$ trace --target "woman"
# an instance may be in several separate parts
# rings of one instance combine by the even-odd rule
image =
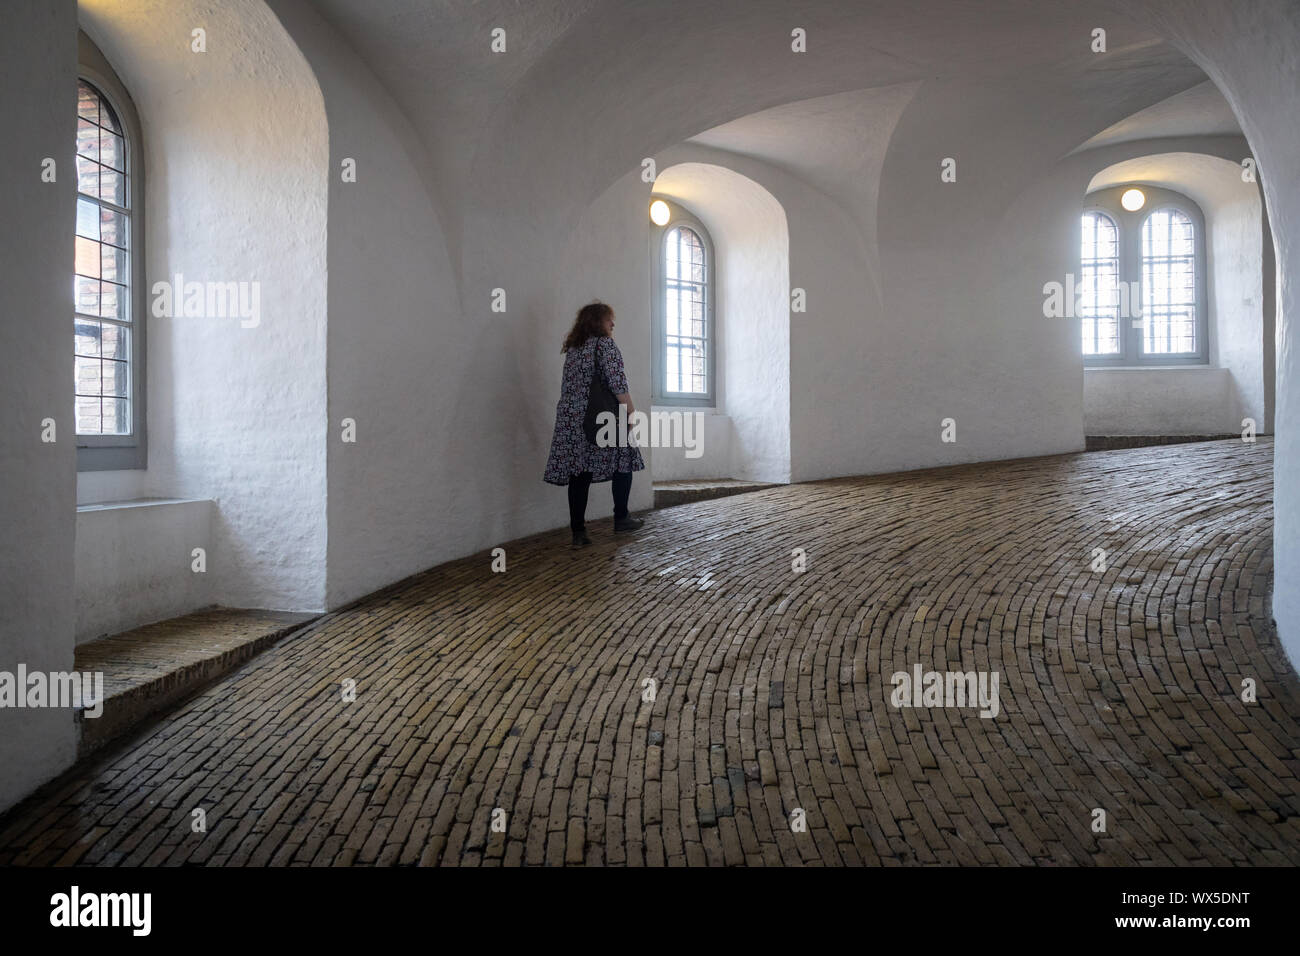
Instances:
[[[544,477],[547,483],[567,485],[573,546],[582,547],[590,544],[585,527],[585,512],[590,484],[611,481],[614,503],[614,531],[633,532],[642,526],[643,520],[629,516],[627,507],[633,472],[645,468],[642,457],[637,447],[600,447],[587,440],[583,428],[592,376],[598,373],[630,417],[634,410],[621,354],[612,337],[615,320],[614,310],[607,304],[594,302],[580,309],[563,345],[565,357],[561,396],[557,406],[555,429]]]

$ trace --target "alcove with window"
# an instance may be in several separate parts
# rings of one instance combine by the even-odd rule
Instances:
[[[326,235],[328,132],[320,90],[302,55],[269,8],[248,1],[214,7],[204,26],[241,56],[200,55],[168,38],[191,35],[193,15],[187,4],[84,3],[78,8],[76,141],[66,143],[65,163],[76,175],[74,257],[67,263],[73,369],[66,394],[77,442],[75,549],[76,643],[212,606],[314,610],[324,606]],[[257,289],[257,321],[219,309],[173,309],[167,302],[214,302],[212,290]],[[289,561],[269,557],[289,535],[302,540]],[[273,82],[246,66],[250,59],[282,65]],[[265,495],[266,487],[294,487],[293,495]],[[231,103],[256,104],[256,110],[232,110]]]
[[[75,149],[77,188],[72,286],[74,327],[72,399],[77,447],[78,491],[75,562],[76,641],[80,643],[137,624],[210,604],[209,577],[192,572],[184,559],[194,548],[211,549],[212,501],[168,495],[149,469],[147,343],[150,314],[147,283],[145,145],[140,114],[129,88],[97,44],[83,31],[78,36],[77,127]]]
[[[653,447],[649,464],[655,482],[718,480],[761,483],[790,481],[789,380],[789,233],[783,206],[763,185],[731,169],[709,163],[679,162],[660,171],[648,209],[651,340],[652,412],[694,417],[703,454],[691,459],[678,447]]]
[[[1084,428],[1091,444],[1102,447],[1114,438],[1141,439],[1238,435],[1251,422],[1257,435],[1271,432],[1271,309],[1267,292],[1272,283],[1270,248],[1258,184],[1243,177],[1239,163],[1206,154],[1170,153],[1125,160],[1095,175],[1081,210],[1076,304],[1084,375]]]

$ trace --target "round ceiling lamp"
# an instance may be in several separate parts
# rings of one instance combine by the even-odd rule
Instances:
[[[1123,208],[1128,211],[1136,211],[1141,209],[1145,202],[1145,195],[1140,189],[1134,188],[1130,188],[1123,192],[1120,202]]]
[[[668,223],[671,213],[668,204],[662,200],[654,200],[650,206],[650,216],[653,223],[659,226],[662,226]]]

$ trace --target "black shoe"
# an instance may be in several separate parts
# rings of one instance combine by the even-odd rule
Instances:
[[[573,533],[572,542],[572,546],[576,548],[584,547],[590,545],[591,541],[585,531]]]
[[[614,528],[615,532],[631,532],[640,529],[644,523],[644,519],[629,516],[622,519],[616,519],[614,523]]]

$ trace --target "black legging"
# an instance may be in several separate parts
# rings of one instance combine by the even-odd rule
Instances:
[[[593,477],[590,471],[569,477],[568,495],[572,532],[577,533],[585,531],[585,513],[590,485]],[[632,472],[628,472],[615,472],[610,479],[614,503],[614,516],[616,521],[628,517],[628,502],[632,480]]]

